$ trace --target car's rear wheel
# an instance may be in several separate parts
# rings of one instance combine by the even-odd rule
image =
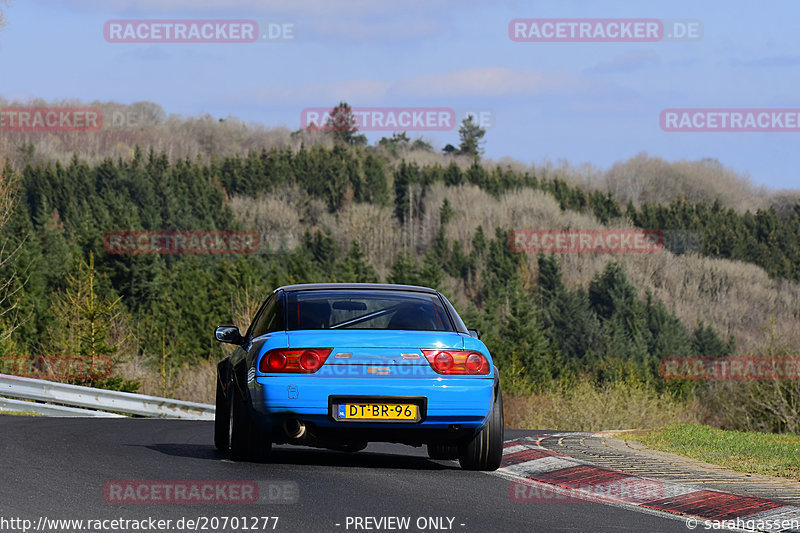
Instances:
[[[502,460],[504,439],[503,435],[504,425],[502,395],[498,388],[489,420],[485,427],[466,443],[459,448],[459,462],[462,468],[469,470],[493,471],[498,469]]]
[[[223,375],[218,368],[217,376],[214,439],[215,446],[219,451],[228,452],[230,445],[229,435],[230,431],[230,409],[224,383],[227,383],[227,375]]]
[[[266,461],[271,453],[272,444],[270,434],[259,427],[253,421],[245,399],[235,385],[231,383],[230,406],[230,451],[231,459],[238,461],[254,461],[259,462]]]
[[[454,460],[459,458],[459,447],[456,445],[451,445],[439,443],[428,443],[427,450],[429,458],[435,460]]]

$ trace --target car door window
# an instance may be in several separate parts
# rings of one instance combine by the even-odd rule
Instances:
[[[275,294],[254,321],[251,331],[251,336],[254,338],[268,333],[285,329],[284,324],[283,299],[280,294]]]

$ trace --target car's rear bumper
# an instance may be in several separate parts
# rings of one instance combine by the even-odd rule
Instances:
[[[316,378],[312,376],[258,376],[251,384],[250,391],[254,413],[261,423],[276,426],[288,419],[295,419],[325,431],[339,430],[344,431],[368,430],[378,435],[381,431],[392,432],[475,430],[484,426],[492,410],[494,390],[494,376],[478,377],[397,378]],[[331,397],[353,396],[389,400],[400,397],[424,399],[424,412],[420,422],[383,422],[337,421],[331,414]]]

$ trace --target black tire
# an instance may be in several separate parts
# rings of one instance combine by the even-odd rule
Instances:
[[[459,462],[462,468],[466,470],[493,471],[498,469],[502,460],[504,439],[504,425],[502,395],[498,388],[491,415],[487,425],[465,444],[459,448]]]
[[[257,426],[253,421],[246,401],[242,394],[237,388],[235,383],[230,384],[230,456],[233,461],[245,461],[262,462],[267,460],[271,453],[272,444],[270,434]]]
[[[459,447],[456,445],[450,445],[438,443],[428,443],[427,450],[429,458],[435,460],[454,460],[459,458]]]
[[[226,391],[227,385],[227,372],[223,375],[218,368],[217,375],[215,419],[214,432],[214,441],[216,449],[222,452],[227,452],[230,447],[229,433],[230,431],[230,409],[229,402]]]

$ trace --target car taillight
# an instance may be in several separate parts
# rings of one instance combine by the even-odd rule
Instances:
[[[433,358],[433,365],[437,372],[446,373],[453,367],[454,361],[452,355],[447,352],[438,352]]]
[[[262,356],[259,366],[259,370],[264,373],[314,373],[324,364],[331,352],[333,348],[316,348],[294,349],[279,348],[271,350]]]
[[[302,353],[299,360],[300,367],[307,371],[316,371],[322,365],[322,361],[320,355],[314,351],[308,350]]]
[[[434,370],[440,374],[489,374],[489,366],[488,359],[481,352],[450,350],[422,350],[422,352]]]
[[[480,373],[481,369],[486,365],[486,361],[484,357],[480,354],[476,353],[472,353],[467,356],[465,362],[465,367],[468,373]]]
[[[275,371],[282,371],[286,367],[288,360],[287,356],[283,352],[279,351],[273,351],[269,353],[269,354],[262,362],[262,371],[267,371],[263,369],[263,361],[266,360],[268,370]]]

